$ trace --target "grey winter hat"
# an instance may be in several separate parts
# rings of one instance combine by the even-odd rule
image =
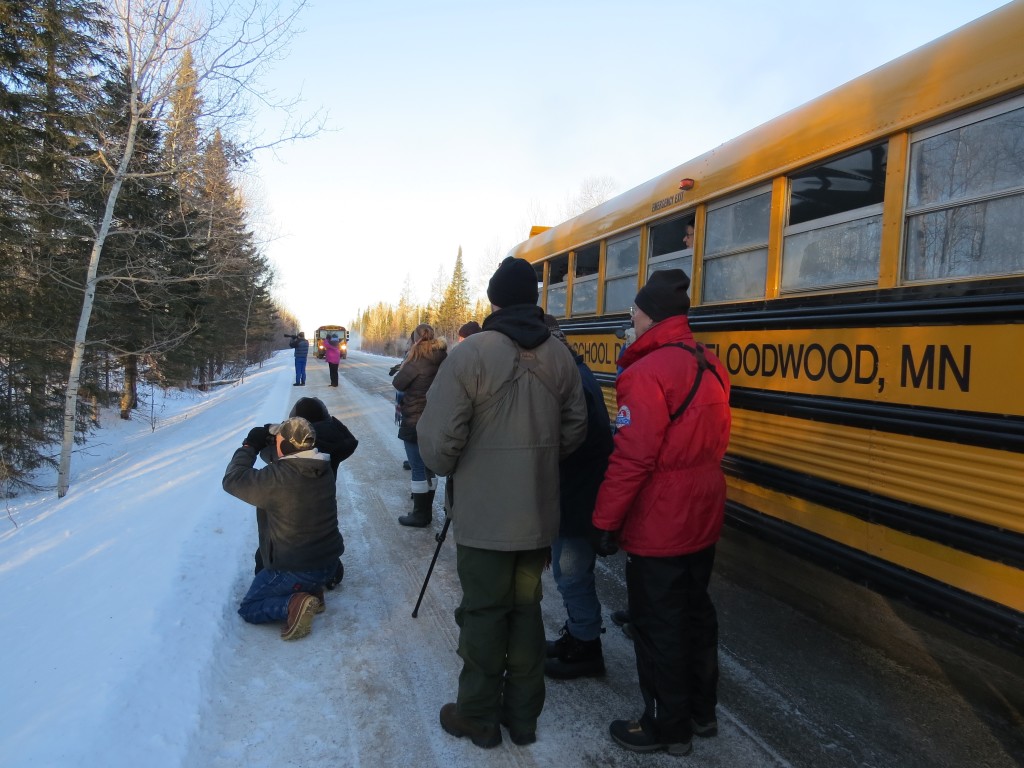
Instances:
[[[292,417],[278,424],[272,425],[269,429],[270,434],[275,435],[280,434],[284,441],[297,451],[311,450],[315,444],[315,433],[311,424],[307,419],[300,417]]]

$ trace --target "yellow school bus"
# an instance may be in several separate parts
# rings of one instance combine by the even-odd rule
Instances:
[[[698,338],[716,351],[732,376],[733,433],[725,465],[729,484],[728,522],[991,637],[1024,647],[1024,266],[1024,3],[1016,1],[553,228],[541,229],[509,253],[535,264],[544,308],[558,318],[570,342],[596,372],[613,406],[616,368],[634,295],[653,270],[678,267],[691,274],[691,324]]]
[[[319,327],[314,334],[314,354],[316,358],[323,359],[325,355],[325,340],[333,336],[337,337],[339,341],[340,357],[343,359],[347,358],[347,345],[349,338],[349,334],[343,325],[325,325]]]

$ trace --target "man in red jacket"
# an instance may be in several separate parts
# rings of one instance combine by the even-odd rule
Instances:
[[[691,735],[710,736],[717,734],[717,616],[707,590],[723,519],[727,486],[721,464],[730,436],[729,383],[724,366],[710,351],[695,342],[687,319],[689,278],[681,269],[655,271],[636,297],[632,316],[638,339],[625,350],[618,364],[624,368],[616,383],[618,407],[614,447],[594,511],[595,549],[601,555],[614,554],[619,545],[627,552],[626,579],[640,690],[646,707],[639,721],[615,720],[609,726],[613,740],[636,753],[663,750],[678,756],[691,752]]]

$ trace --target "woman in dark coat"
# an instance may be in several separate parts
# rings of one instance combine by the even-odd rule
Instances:
[[[415,527],[424,527],[430,524],[432,519],[432,504],[436,489],[436,477],[426,469],[420,456],[417,440],[416,425],[426,403],[426,394],[441,364],[447,356],[447,345],[445,339],[436,337],[433,327],[422,323],[413,331],[413,343],[393,380],[393,386],[403,394],[400,407],[402,419],[398,437],[403,440],[412,474],[411,482],[413,503],[412,513],[399,517],[400,524]]]

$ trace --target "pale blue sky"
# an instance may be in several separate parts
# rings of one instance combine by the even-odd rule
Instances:
[[[485,282],[497,260],[527,236],[530,224],[557,224],[560,209],[588,177],[611,177],[618,194],[1004,4],[977,0],[867,0],[858,3],[818,0],[779,3],[727,0],[708,3],[637,0],[617,2],[448,0],[444,2],[312,0],[288,56],[275,66],[267,83],[283,97],[303,92],[302,110],[329,109],[331,132],[260,156],[253,170],[260,178],[264,226],[276,237],[266,248],[280,275],[278,295],[309,332],[320,324],[349,322],[360,309],[382,301],[395,304],[408,276],[416,299],[426,302],[440,266],[450,275],[459,246],[475,283]],[[280,116],[262,118],[271,126]]]

